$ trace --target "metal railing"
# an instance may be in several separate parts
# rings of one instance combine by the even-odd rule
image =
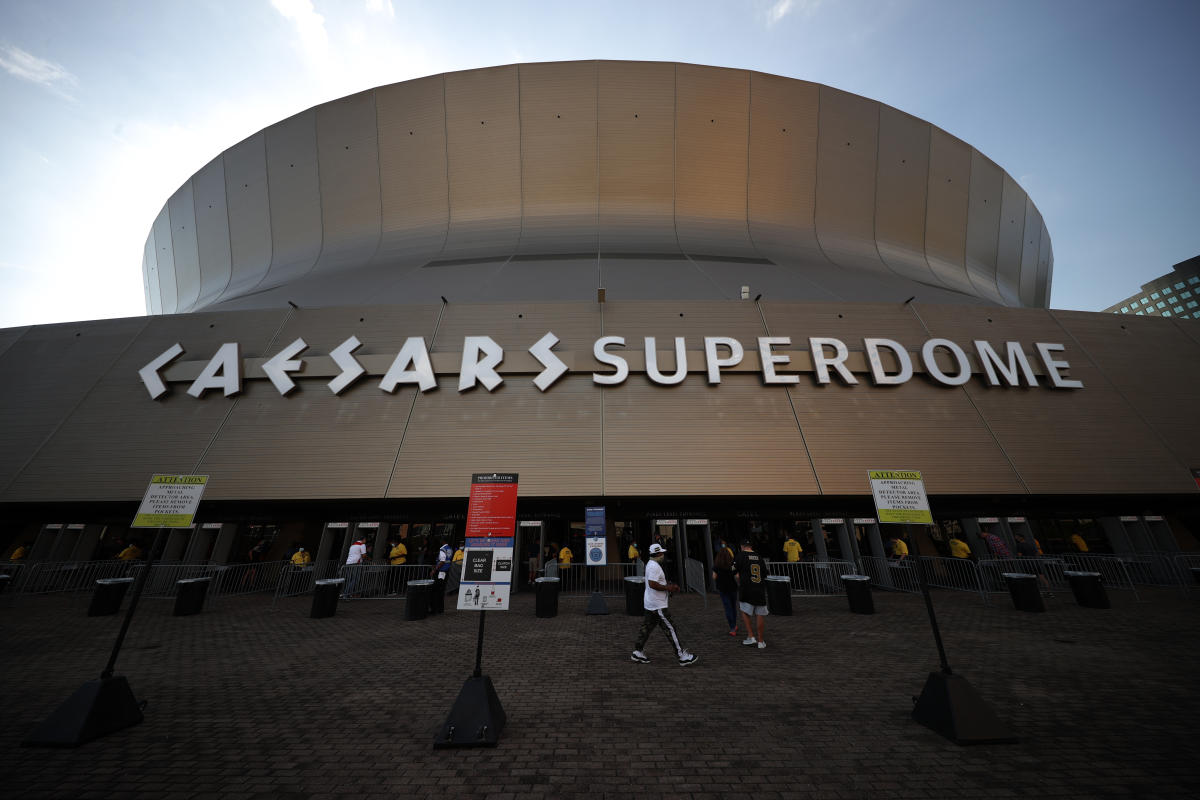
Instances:
[[[624,597],[623,577],[644,574],[638,572],[636,562],[611,562],[603,566],[586,566],[582,564],[572,564],[568,569],[554,562],[548,562],[542,570],[544,577],[557,577],[560,581],[559,589],[560,595],[589,595],[596,590],[606,597]]]
[[[872,585],[881,589],[911,593],[920,593],[920,587],[915,562],[910,558],[895,560],[876,557],[863,557],[863,572],[870,577]]]
[[[791,584],[791,592],[793,596],[808,595],[832,595],[845,594],[841,574],[857,574],[858,570],[854,563],[849,561],[836,560],[828,561],[768,562],[768,574],[788,577]]]
[[[144,564],[138,561],[102,560],[96,561],[41,562],[30,564],[17,575],[18,584],[11,587],[10,591],[24,595],[40,595],[92,591],[96,580],[136,576]]]
[[[927,583],[931,587],[951,590],[977,593],[986,600],[986,593],[977,564],[969,559],[949,557],[921,557],[921,562],[925,569]]]
[[[347,565],[343,564],[332,577],[345,578],[341,592],[346,596],[363,599],[405,599],[409,581],[431,578],[432,567],[428,565],[405,564],[401,565],[379,564],[369,564]],[[451,581],[443,582],[442,591],[449,591],[456,586],[455,573],[452,569]],[[312,591],[311,581],[305,591]]]

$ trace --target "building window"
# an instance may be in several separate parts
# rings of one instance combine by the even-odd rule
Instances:
[[[1186,299],[1192,296],[1192,295],[1191,291],[1183,291],[1180,295],[1181,299]]]
[[[1159,301],[1155,306],[1159,309],[1164,309],[1166,305],[1164,301]]]
[[[1173,295],[1169,297],[1168,296],[1167,301],[1168,303],[1173,305],[1178,303],[1179,302],[1177,297]]]
[[[1144,305],[1148,304],[1150,301],[1149,299],[1144,297],[1145,298],[1142,298],[1140,302]]]
[[[1144,315],[1144,313],[1142,310],[1138,310],[1136,313],[1136,315]]]
[[[1193,276],[1188,279],[1187,283],[1193,285],[1200,283],[1200,276]]]
[[[1177,289],[1182,289],[1186,286],[1183,282],[1179,282],[1174,284],[1174,288]]]
[[[1199,301],[1192,300],[1187,303],[1187,309],[1193,309],[1200,305]]]
[[[1182,314],[1184,310],[1182,306],[1176,306],[1172,308],[1172,312],[1175,314]]]
[[[1160,293],[1156,291],[1151,294],[1150,297],[1151,300],[1156,300],[1160,298]]]
[[[1168,317],[1172,316],[1170,311],[1165,311],[1165,309],[1162,313],[1163,318],[1164,317]]]

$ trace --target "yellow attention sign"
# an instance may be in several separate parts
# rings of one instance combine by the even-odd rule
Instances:
[[[191,525],[208,479],[207,475],[171,475],[155,474],[152,479],[131,527],[144,528],[185,528]]]
[[[878,523],[909,524],[934,524],[924,488],[921,472],[912,470],[870,470],[868,474],[877,512]]]

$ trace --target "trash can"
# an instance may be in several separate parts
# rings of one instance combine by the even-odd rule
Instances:
[[[409,580],[406,594],[405,613],[405,620],[420,620],[426,618],[429,612],[430,596],[434,582],[431,578],[421,580]]]
[[[1007,583],[1014,606],[1018,610],[1029,612],[1044,612],[1045,608],[1038,587],[1037,575],[1025,573],[1001,573]]]
[[[88,617],[112,615],[118,613],[123,599],[134,579],[130,577],[125,578],[97,579],[95,589],[87,613]]]
[[[173,616],[186,616],[198,614],[202,611],[208,589],[211,582],[211,577],[199,577],[201,578],[183,579],[176,581],[177,592]]]
[[[535,581],[535,616],[541,618],[551,618],[557,616],[560,584],[560,579],[555,577],[538,577]]]
[[[435,578],[429,590],[429,614],[440,614],[444,612],[445,604],[445,598],[447,590],[448,577],[439,580]]]
[[[874,614],[874,608],[869,576],[853,574],[845,574],[840,576],[848,598],[850,611],[859,614]]]
[[[1198,583],[1200,583],[1200,568],[1192,567],[1190,570],[1194,580]]]
[[[1063,573],[1068,579],[1077,604],[1084,607],[1108,609],[1111,605],[1105,589],[1101,581],[1101,573],[1085,571],[1064,571]]]
[[[3,594],[9,587],[12,583],[13,575],[6,573],[0,574],[0,594]]]
[[[645,576],[626,576],[624,581],[626,608],[626,614],[630,616],[641,616],[645,613],[644,606]]]
[[[775,575],[768,575],[766,579],[768,609],[771,614],[784,615],[792,615],[791,587],[790,580],[787,576]]]
[[[316,619],[330,617],[335,615],[341,590],[345,582],[345,578],[335,578],[331,579],[323,579],[315,581],[310,617]]]

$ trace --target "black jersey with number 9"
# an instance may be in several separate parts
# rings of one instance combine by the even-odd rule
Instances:
[[[738,554],[735,567],[737,572],[739,583],[739,600],[754,605],[766,605],[765,581],[766,575],[766,566],[761,557],[757,553],[743,551]]]

